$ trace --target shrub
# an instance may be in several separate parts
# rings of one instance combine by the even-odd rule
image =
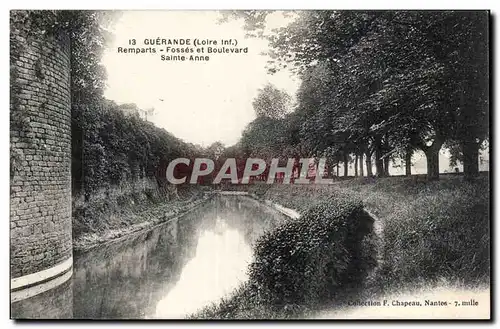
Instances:
[[[250,279],[261,298],[272,306],[297,305],[313,305],[334,298],[336,292],[348,287],[358,286],[375,263],[374,250],[373,245],[365,244],[370,250],[363,250],[362,245],[371,237],[372,223],[371,219],[364,211],[360,202],[344,199],[338,200],[330,198],[312,207],[298,219],[289,221],[264,235],[257,241],[255,248],[255,260],[250,266]]]

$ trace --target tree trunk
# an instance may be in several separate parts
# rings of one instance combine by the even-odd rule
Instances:
[[[407,150],[406,154],[405,155],[405,175],[407,176],[411,176],[411,166],[412,152],[413,154],[412,150]]]
[[[464,177],[467,181],[473,179],[479,175],[479,146],[480,144],[476,142],[475,134],[469,131],[464,134],[465,138],[461,143],[462,153],[463,155]],[[467,87],[463,80],[461,86],[463,91],[459,93],[460,97],[460,106],[461,108],[465,107],[465,91]]]
[[[326,166],[327,176],[328,178],[332,178],[334,175],[334,166],[332,165],[328,165]]]
[[[337,161],[336,172],[336,176],[339,177],[339,163],[340,165],[339,161]]]
[[[348,175],[348,155],[346,154],[344,154],[343,162],[344,164],[344,177],[347,177]]]
[[[434,180],[439,180],[439,149],[433,148],[431,147],[425,152],[427,160],[427,177],[429,181]]]
[[[373,175],[372,165],[372,161],[370,152],[366,152],[366,159],[367,175],[368,177],[372,177]]]
[[[385,174],[384,166],[384,162],[382,158],[382,152],[381,148],[380,141],[377,141],[375,147],[375,159],[376,171],[376,175],[379,177],[383,177]]]
[[[445,140],[440,135],[436,135],[434,142],[430,146],[426,146],[421,140],[420,143],[420,149],[425,153],[427,161],[427,179],[430,181],[435,180],[439,180],[439,152]]]
[[[354,167],[355,171],[354,176],[357,177],[358,177],[358,154],[355,154],[355,158]]]
[[[469,180],[476,178],[479,174],[479,145],[476,141],[472,140],[468,140],[463,142],[462,143],[463,163],[464,167],[464,179]]]
[[[359,158],[359,173],[362,178],[364,175],[363,157],[363,153],[360,153]]]
[[[384,160],[384,174],[385,176],[389,176],[390,175],[389,170],[390,165],[390,161],[389,157],[385,157]]]

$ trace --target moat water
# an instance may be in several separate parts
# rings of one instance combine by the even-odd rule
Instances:
[[[156,319],[183,318],[227,296],[247,278],[247,267],[252,259],[252,246],[265,230],[278,224],[285,219],[282,214],[248,197],[242,196],[216,196],[205,204],[186,215],[148,231],[134,235],[122,241],[108,244],[74,256],[73,277],[65,283],[53,289],[27,299],[11,304],[11,318],[67,318],[90,319]]]

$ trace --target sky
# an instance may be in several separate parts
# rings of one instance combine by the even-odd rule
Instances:
[[[216,141],[220,141],[227,146],[235,144],[239,139],[245,126],[255,118],[252,101],[262,87],[267,83],[271,83],[294,96],[299,84],[299,79],[288,71],[281,71],[273,75],[268,74],[265,65],[269,58],[261,53],[268,51],[267,41],[260,39],[246,38],[242,20],[233,20],[226,23],[218,24],[219,13],[215,11],[125,11],[112,29],[114,40],[103,56],[102,63],[106,67],[108,78],[105,96],[119,104],[126,103],[135,103],[142,109],[155,108],[155,114],[147,119],[187,142],[207,146]],[[208,62],[177,62],[161,61],[158,54],[125,54],[117,52],[117,46],[127,47],[129,39],[134,38],[141,44],[145,38],[153,39],[162,38],[238,39],[238,46],[248,47],[248,54],[221,54],[213,55]],[[269,28],[284,26],[288,21],[279,14],[272,14],[267,20]]]

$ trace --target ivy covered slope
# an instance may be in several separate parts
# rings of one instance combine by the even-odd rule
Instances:
[[[105,105],[95,108],[83,107],[75,107],[73,111],[75,119],[72,126],[74,147],[73,152],[73,233],[75,248],[81,249],[114,239],[169,219],[182,213],[197,205],[204,198],[200,186],[189,185],[178,187],[166,183],[166,167],[171,160],[178,157],[195,158],[200,151],[193,145],[187,144],[164,130],[142,119],[137,115],[125,115],[121,107],[108,101]]]
[[[113,102],[104,100],[97,106],[73,105],[72,139],[73,143],[72,156],[72,169],[74,201],[73,206],[73,234],[76,248],[84,248],[114,239],[169,219],[182,213],[197,205],[204,198],[199,186],[174,187],[166,182],[166,169],[170,161],[178,157],[193,158],[199,156],[202,151],[199,147],[184,142],[163,129],[141,118],[138,114],[139,109],[133,104],[124,104],[119,106]],[[127,115],[124,110],[132,111]]]
[[[75,105],[73,109],[72,133],[73,137],[73,167],[74,191],[83,193],[87,201],[93,192],[103,188],[118,184],[124,180],[132,180],[142,178],[151,178],[165,185],[165,173],[169,162],[174,159],[180,157],[194,158],[203,151],[198,147],[184,142],[163,129],[156,127],[153,123],[145,121],[138,114],[126,115],[122,109],[138,109],[134,104],[117,105],[109,100],[100,105],[95,107]]]

